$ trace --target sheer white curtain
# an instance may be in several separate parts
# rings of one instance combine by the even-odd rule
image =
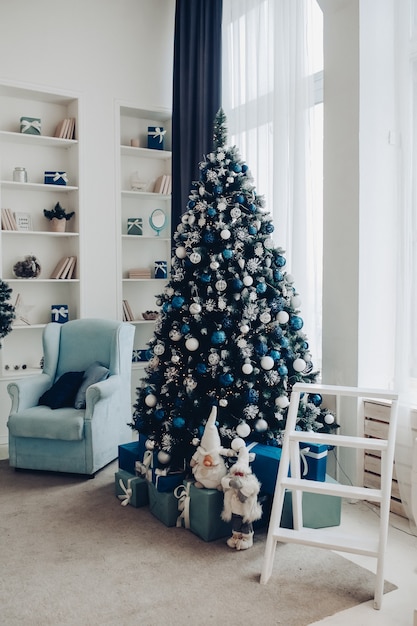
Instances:
[[[416,332],[417,320],[417,0],[402,0],[397,6],[396,38],[397,60],[396,84],[398,123],[401,139],[398,152],[398,182],[397,265],[396,321],[395,388],[400,394],[400,408],[395,461],[397,478],[399,482],[401,498],[411,523],[412,531],[417,534],[415,517],[417,504],[417,474],[413,478],[412,471],[413,455],[417,454],[417,426],[413,426],[413,421],[417,424],[417,336]]]
[[[320,366],[321,348],[321,264],[322,228],[321,207],[314,206],[311,150],[313,137],[312,130],[314,95],[313,60],[311,43],[312,7],[314,0],[223,0],[223,77],[222,96],[223,106],[228,121],[229,143],[236,145],[251,170],[257,192],[265,197],[266,208],[273,216],[275,228],[274,237],[275,245],[284,248],[287,261],[286,270],[294,276],[296,288],[302,299],[301,311],[315,366]]]

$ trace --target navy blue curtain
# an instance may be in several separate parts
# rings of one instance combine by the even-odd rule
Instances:
[[[198,166],[204,156],[213,149],[213,123],[216,114],[221,105],[221,42],[222,0],[176,0],[173,79],[172,156],[172,231],[174,232],[186,208],[192,181],[198,180],[199,170]]]

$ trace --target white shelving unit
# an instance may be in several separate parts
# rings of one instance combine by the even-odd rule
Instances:
[[[0,230],[0,276],[12,289],[12,304],[20,293],[23,308],[19,311],[29,324],[16,320],[11,333],[4,339],[0,355],[0,376],[6,383],[8,378],[28,374],[39,368],[42,355],[41,335],[45,324],[51,321],[51,307],[58,304],[68,305],[69,319],[80,317],[80,195],[79,189],[80,171],[80,152],[78,135],[79,121],[79,100],[76,96],[48,92],[14,85],[0,84],[0,206],[16,213],[25,213],[31,220],[30,230]],[[68,212],[75,211],[73,218],[66,223],[66,233],[49,232],[49,222],[42,213],[44,209],[52,209],[58,201]],[[28,255],[35,256],[41,265],[41,274],[36,278],[26,279],[15,277],[13,269],[16,262]],[[51,274],[58,261],[65,256],[77,256],[75,277],[69,280],[51,279]],[[68,117],[76,118],[75,132],[76,139],[63,139],[54,137],[55,130],[59,122]],[[20,119],[23,115],[41,119],[41,135],[24,134],[20,132]],[[67,186],[44,184],[44,171],[65,171],[68,177]],[[28,182],[13,182],[14,167],[23,167],[27,170]]]
[[[133,313],[133,323],[136,328],[134,350],[145,350],[153,332],[154,321],[143,319],[143,312],[159,310],[156,304],[156,296],[161,293],[166,283],[164,279],[154,278],[155,261],[166,261],[169,277],[171,250],[171,194],[154,193],[154,185],[159,176],[171,173],[171,112],[166,110],[141,108],[119,102],[116,106],[117,141],[120,146],[120,157],[118,161],[118,177],[120,194],[117,200],[119,205],[119,221],[118,226],[120,234],[119,263],[120,289],[119,288],[120,318],[123,319],[123,300],[127,300]],[[163,150],[147,148],[148,126],[163,127],[166,131]],[[152,229],[149,220],[152,212],[162,208],[166,217],[166,223],[159,235]],[[142,218],[143,235],[128,235],[127,223],[129,218]],[[150,270],[150,278],[129,278],[129,269],[146,268]],[[141,183],[141,190],[132,190],[132,176]],[[142,370],[146,362],[132,362],[133,370]],[[132,382],[132,398],[133,400],[138,377],[134,376]],[[131,146],[132,139],[140,146]]]

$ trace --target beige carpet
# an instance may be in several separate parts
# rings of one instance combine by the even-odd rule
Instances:
[[[303,626],[373,598],[374,575],[330,551],[278,544],[274,573],[267,585],[260,585],[259,580],[265,542],[265,532],[257,532],[253,548],[242,553],[230,550],[223,539],[206,543],[184,528],[167,528],[145,508],[122,507],[114,494],[114,474],[118,463],[113,463],[98,474],[94,480],[84,480],[78,477],[30,472],[16,472],[8,467],[8,461],[0,461],[0,623],[5,625],[56,626],[66,625],[89,626],[170,626],[200,624]],[[387,583],[386,592],[396,587]]]

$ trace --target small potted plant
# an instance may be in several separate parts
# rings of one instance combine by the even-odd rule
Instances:
[[[66,222],[72,218],[75,213],[74,211],[67,213],[65,209],[58,202],[52,210],[44,209],[44,215],[51,223],[51,230],[56,232],[57,231],[65,231]]]

